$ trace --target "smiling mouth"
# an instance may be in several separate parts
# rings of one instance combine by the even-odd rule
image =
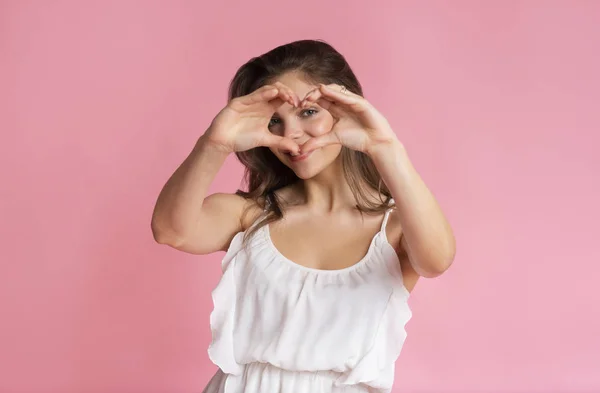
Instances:
[[[295,162],[302,161],[309,157],[314,151],[314,150],[307,153],[302,154],[300,155],[292,156],[291,153],[285,153],[287,157],[288,156],[290,160],[290,161]]]

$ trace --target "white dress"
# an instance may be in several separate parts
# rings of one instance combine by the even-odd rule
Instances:
[[[394,376],[394,367],[406,337],[405,326],[412,316],[408,303],[409,293],[403,284],[401,268],[396,252],[387,240],[385,229],[390,210],[385,214],[380,230],[373,238],[367,253],[358,263],[347,268],[336,270],[323,270],[305,267],[286,258],[276,249],[271,240],[268,225],[262,227],[242,246],[244,231],[236,234],[222,262],[223,276],[212,294],[214,306],[210,319],[212,338],[208,351],[210,359],[219,368],[202,393],[340,393],[391,392]]]

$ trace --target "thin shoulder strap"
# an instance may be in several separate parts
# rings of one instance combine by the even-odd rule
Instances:
[[[393,198],[390,198],[388,205],[390,205],[390,207],[386,210],[382,224],[380,230],[383,231],[385,230],[389,217],[390,214],[393,209],[392,204],[393,206],[394,202]]]

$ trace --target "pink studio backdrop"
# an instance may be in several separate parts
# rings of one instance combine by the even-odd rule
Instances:
[[[409,338],[397,366],[395,392],[600,392],[599,237],[600,159],[596,153],[600,142],[600,1],[436,1],[338,2],[68,1],[4,1],[0,3],[0,192],[0,393],[199,392],[217,368],[208,361],[210,293],[219,278],[221,253],[209,256],[190,256],[153,243],[149,225],[153,205],[160,188],[225,102],[227,84],[242,62],[279,44],[302,38],[324,38],[346,55],[364,85],[367,97],[387,116],[454,225],[459,249],[454,266],[441,279],[421,280],[410,299],[415,316],[408,326]],[[233,157],[219,176],[212,191],[235,191],[243,171]]]

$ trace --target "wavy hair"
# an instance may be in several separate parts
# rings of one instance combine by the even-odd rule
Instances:
[[[228,100],[249,94],[287,72],[300,72],[309,83],[337,84],[344,86],[353,93],[363,96],[362,87],[344,56],[329,44],[321,40],[301,40],[279,46],[257,57],[252,58],[238,69],[229,86]],[[285,205],[274,192],[300,180],[291,169],[286,166],[266,147],[258,147],[250,150],[236,153],[237,158],[245,166],[244,182],[248,191],[238,190],[236,194],[255,201],[265,212],[263,218],[246,233],[246,238],[263,226],[282,218]],[[391,196],[372,160],[364,153],[342,147],[341,154],[344,175],[357,202],[356,208],[361,212],[376,214],[388,210]],[[376,190],[386,198],[375,202],[368,194],[368,188]]]

